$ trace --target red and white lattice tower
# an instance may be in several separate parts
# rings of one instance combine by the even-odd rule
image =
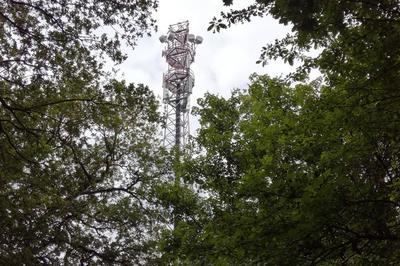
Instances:
[[[168,64],[168,69],[163,75],[163,97],[165,122],[164,141],[164,146],[169,149],[174,147],[179,151],[187,142],[189,134],[189,115],[190,111],[189,104],[189,100],[194,84],[194,76],[189,66],[194,62],[195,52],[196,45],[202,43],[203,38],[189,33],[189,22],[185,21],[177,24],[170,25],[167,35],[160,36],[160,41],[167,44],[161,55],[165,57]]]

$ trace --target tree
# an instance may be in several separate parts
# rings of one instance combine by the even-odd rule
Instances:
[[[350,264],[392,264],[398,261],[399,234],[397,184],[399,176],[397,164],[399,146],[397,121],[388,128],[387,124],[392,115],[399,113],[398,102],[391,107],[392,113],[381,113],[374,104],[363,106],[353,104],[354,98],[339,89],[335,90],[316,82],[307,85],[301,84],[291,88],[287,83],[263,76],[253,76],[248,93],[239,93],[226,100],[209,94],[202,100],[196,113],[200,115],[202,125],[197,140],[198,152],[194,158],[188,158],[180,168],[187,184],[198,189],[201,193],[187,192],[182,198],[196,198],[186,208],[184,217],[173,231],[165,234],[163,246],[166,252],[165,259],[201,264],[250,264],[265,263],[269,265]]]
[[[156,98],[146,86],[129,84],[111,79],[103,69],[105,55],[117,63],[125,58],[119,49],[121,38],[133,45],[137,38],[149,32],[154,25],[150,13],[157,6],[155,1],[10,1],[2,1],[0,8],[0,208],[0,264],[141,264],[152,259],[157,254],[150,252],[158,226],[156,208],[151,197],[153,182],[157,182],[158,152],[156,133],[159,121]]]
[[[251,17],[269,14],[293,27],[293,34],[262,49],[260,63],[276,58],[282,58],[290,64],[301,62],[300,67],[288,79],[282,80],[253,75],[248,92],[235,93],[229,100],[208,95],[199,102],[201,108],[194,112],[200,116],[201,128],[195,142],[197,151],[193,158],[187,158],[180,170],[186,179],[186,186],[198,189],[200,193],[188,192],[197,202],[187,207],[186,216],[173,231],[166,232],[162,246],[166,260],[203,264],[214,264],[321,265],[352,264],[395,265],[399,259],[399,199],[398,195],[399,179],[399,92],[400,50],[397,44],[400,39],[399,1],[256,1],[249,8],[222,14],[222,18],[213,20],[208,29],[218,31],[238,22],[250,21]],[[313,67],[323,74],[319,80],[307,82],[308,74]],[[313,58],[306,55],[314,47],[322,52]]]

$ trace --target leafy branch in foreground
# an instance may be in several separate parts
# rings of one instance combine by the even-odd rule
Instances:
[[[121,62],[125,58],[120,49],[121,41],[125,41],[133,47],[137,38],[150,33],[155,26],[155,21],[151,18],[151,13],[157,6],[157,1],[84,1],[80,0],[64,1],[3,0],[0,9],[0,78],[15,86],[25,86],[32,83],[50,83],[54,85],[72,77],[86,78],[91,77],[93,81],[98,77],[102,65],[101,56],[108,55],[114,62]]]
[[[228,12],[222,12],[220,18],[214,18],[210,23],[209,30],[218,31],[222,28],[229,27],[237,23],[245,23],[250,21],[252,17],[259,17],[270,15],[281,23],[292,27],[292,34],[282,40],[278,40],[273,44],[268,44],[262,48],[260,58],[257,62],[264,65],[270,60],[280,58],[291,64],[299,61],[299,67],[289,78],[296,80],[302,80],[307,77],[312,68],[324,72],[336,71],[332,67],[338,66],[343,71],[347,68],[342,65],[352,65],[353,61],[349,61],[349,56],[356,62],[370,61],[369,56],[374,58],[376,64],[361,64],[365,67],[371,67],[377,64],[388,65],[388,70],[397,65],[396,61],[400,50],[396,44],[399,38],[398,28],[400,24],[400,1],[360,1],[356,0],[344,1],[296,1],[286,0],[282,1],[268,0],[257,0],[247,8],[240,10],[232,10]],[[317,49],[319,55],[315,57],[308,56],[313,49]],[[364,69],[364,73],[372,73],[373,69]],[[225,5],[230,5],[234,1],[224,1]]]

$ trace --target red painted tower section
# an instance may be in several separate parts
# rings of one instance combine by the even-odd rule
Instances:
[[[189,22],[185,21],[177,24],[170,25],[167,35],[160,36],[160,42],[167,44],[161,55],[166,58],[168,69],[163,76],[163,95],[165,127],[164,132],[164,146],[169,149],[176,148],[179,152],[187,143],[189,132],[189,101],[194,85],[194,76],[189,66],[194,62],[196,44],[197,45],[203,42],[203,38],[189,33]]]

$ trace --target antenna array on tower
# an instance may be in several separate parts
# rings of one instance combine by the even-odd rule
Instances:
[[[159,38],[162,43],[166,43],[166,47],[162,54],[168,64],[168,69],[163,75],[163,96],[165,123],[164,140],[164,146],[169,149],[175,147],[179,150],[187,144],[189,133],[189,112],[190,114],[189,101],[194,84],[194,75],[190,69],[190,65],[194,62],[195,52],[196,45],[202,43],[203,38],[189,33],[189,22],[185,21],[177,24],[170,25],[167,35],[163,35]]]

